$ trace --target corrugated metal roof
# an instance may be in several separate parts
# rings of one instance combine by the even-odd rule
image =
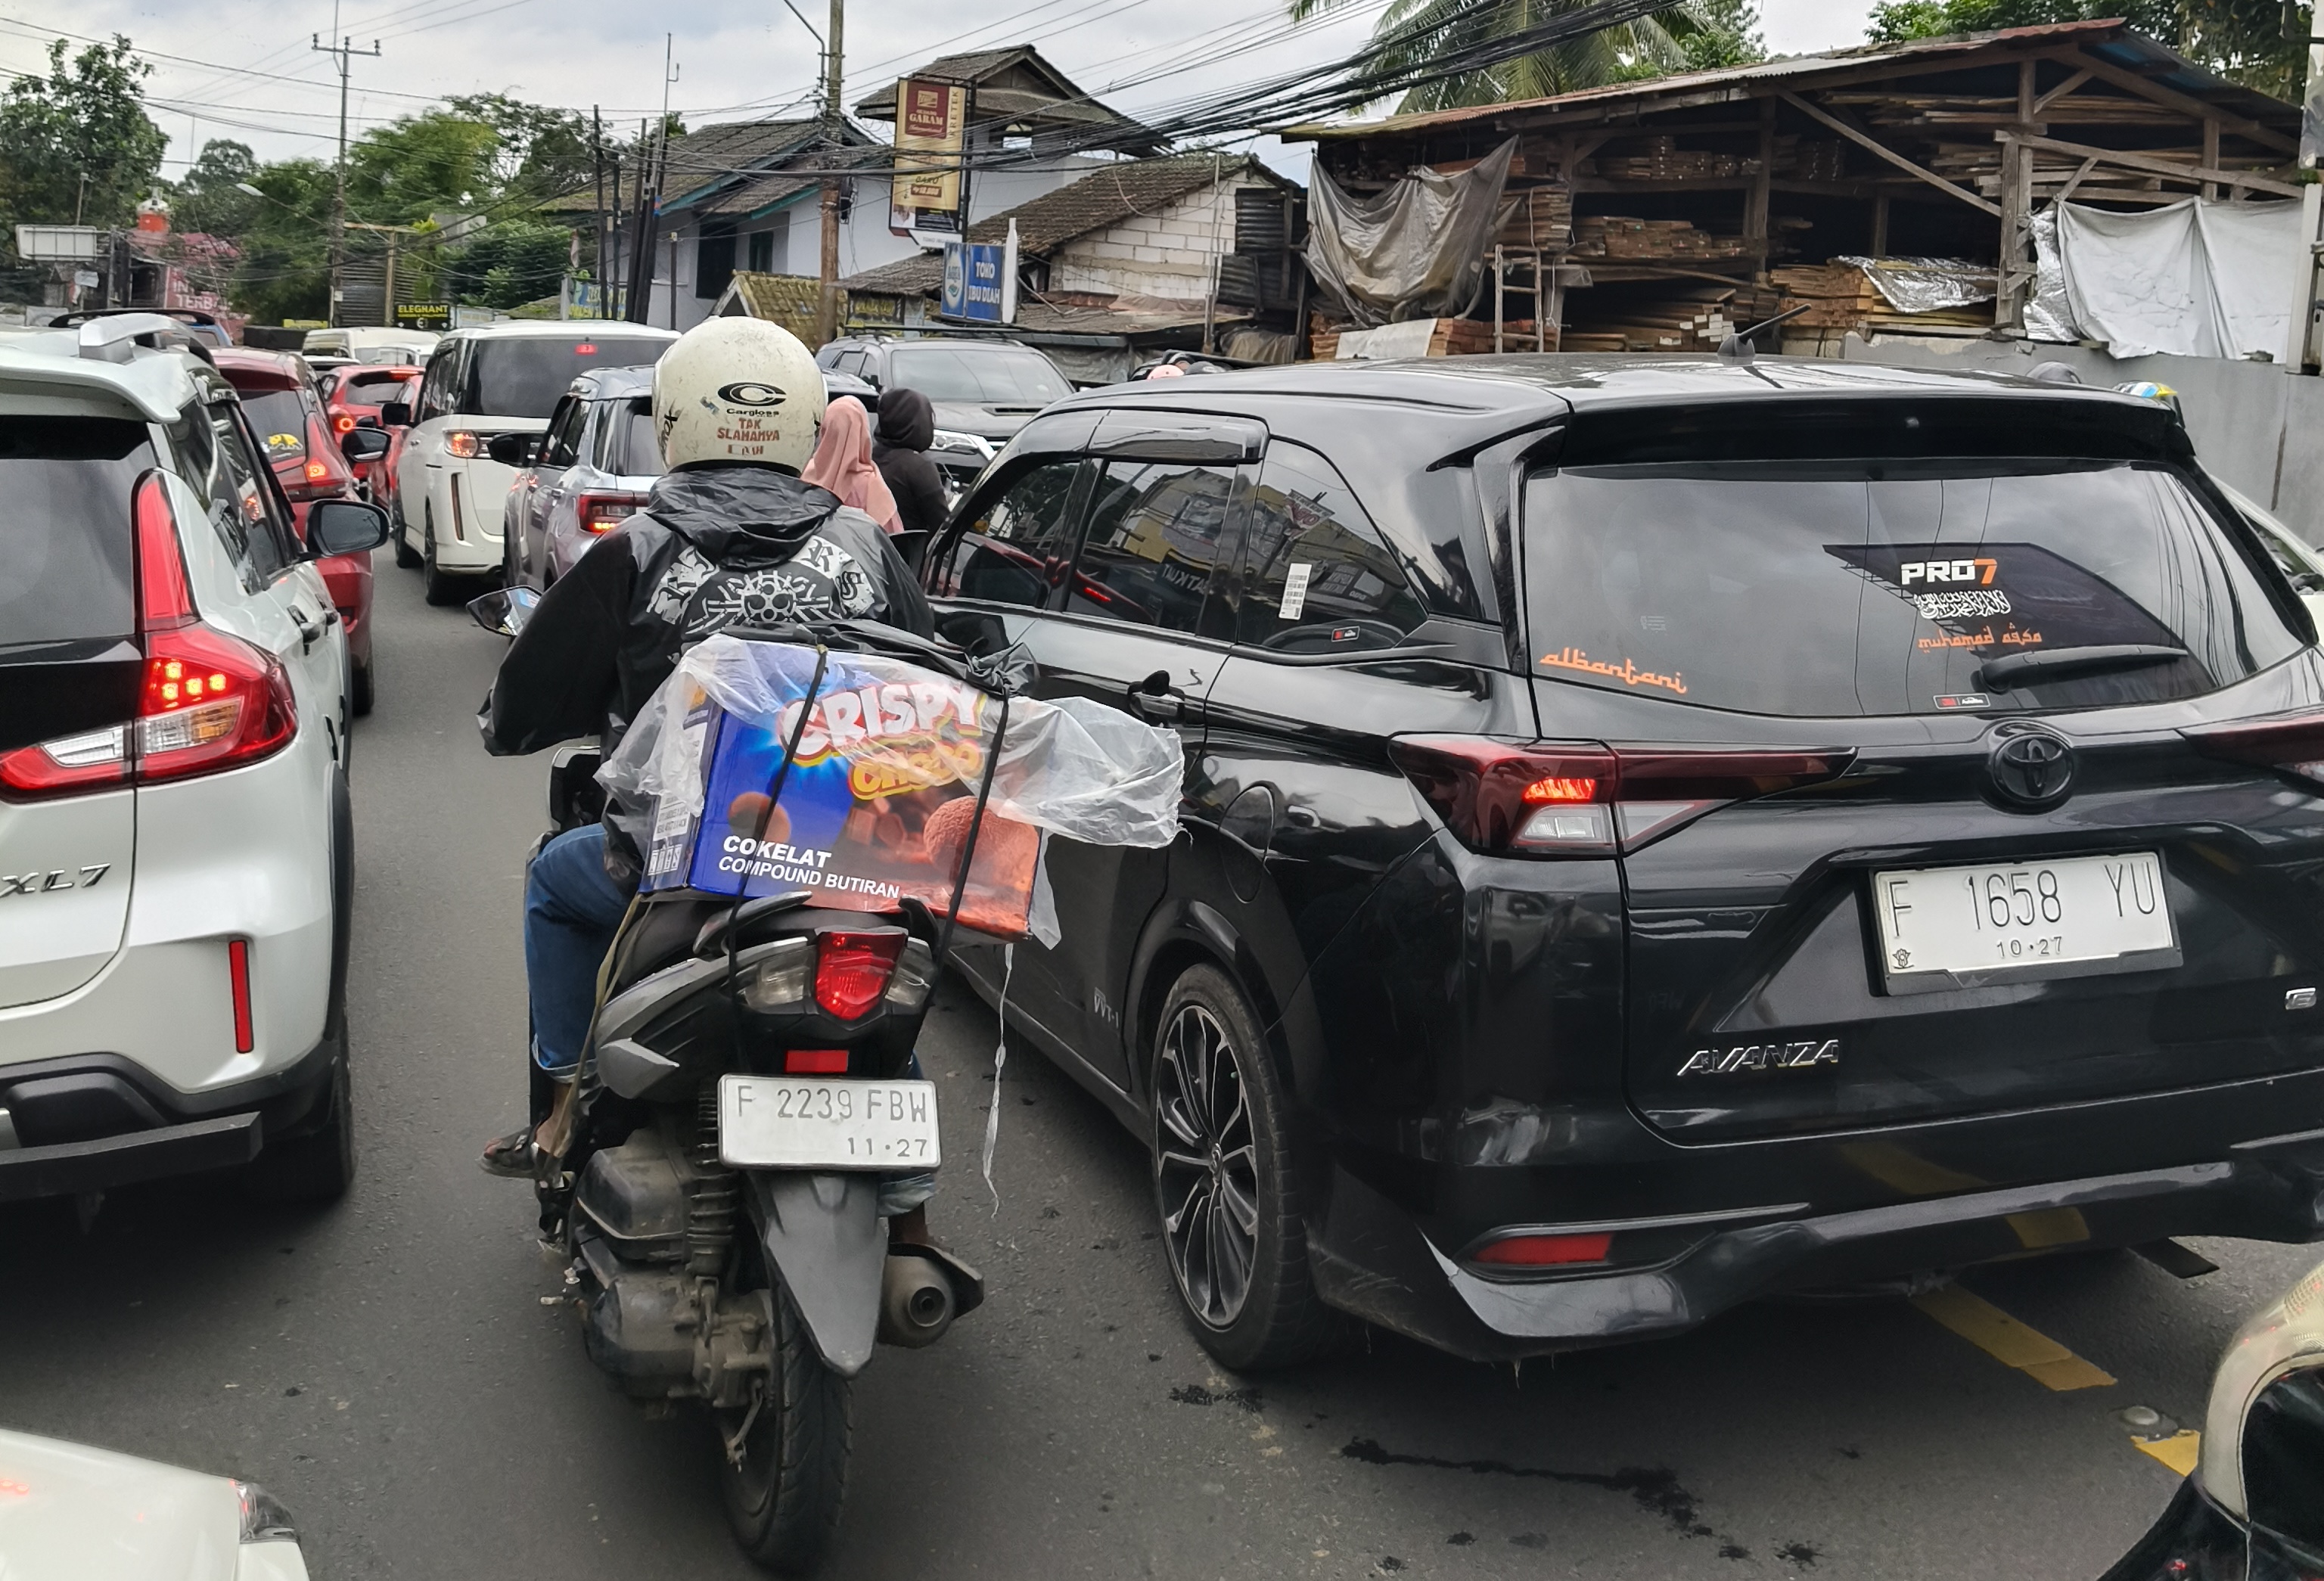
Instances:
[[[2295,127],[2299,112],[2293,107],[2207,71],[2153,41],[2132,32],[2117,19],[2053,23],[1833,51],[1732,68],[1609,85],[1551,97],[1391,116],[1371,122],[1302,124],[1275,129],[1284,139],[1335,142],[1365,137],[1411,135],[1452,126],[1528,114],[1697,96],[1718,97],[1720,89],[1740,90],[1734,97],[1812,87],[1818,78],[1831,73],[1860,74],[1865,67],[1891,61],[1928,69],[1942,69],[1950,59],[1988,52],[1997,45],[2030,55],[2061,46],[2078,47],[2116,66],[2138,71],[2179,92],[2241,113],[2254,120],[2281,120]]]

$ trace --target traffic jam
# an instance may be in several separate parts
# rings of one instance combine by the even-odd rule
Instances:
[[[1939,355],[1799,339],[1795,305],[1692,349],[1516,345],[1505,145],[1403,177],[1468,259],[1471,306],[1447,343],[1364,317],[1348,217],[1388,167],[1317,154],[1295,331],[1220,330],[1222,267],[1172,345],[1137,341],[1168,299],[1058,308],[1080,210],[1036,196],[997,241],[953,239],[812,292],[724,232],[719,291],[649,289],[616,317],[573,289],[542,312],[301,328],[161,303],[35,309],[0,334],[0,1576],[286,1581],[366,1575],[1960,1576],[2284,1581],[2324,1576],[2324,562],[2308,544],[2306,344],[2180,389],[1997,332]],[[1113,225],[1278,202],[1269,180],[1151,151]],[[2024,70],[2024,124],[2105,74],[2052,41]],[[2261,374],[2284,424],[2265,508],[2237,427]],[[2018,73],[2011,35],[1975,33],[1938,68]],[[1435,151],[1462,106],[1377,133]],[[1604,255],[1573,293],[1641,288]],[[925,291],[926,317],[882,317],[888,291]],[[1776,141],[1776,110],[1712,134]],[[1312,335],[1309,291],[1351,316]]]

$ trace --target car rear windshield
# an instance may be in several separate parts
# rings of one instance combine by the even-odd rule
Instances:
[[[134,628],[132,497],[136,478],[157,463],[144,424],[131,420],[78,416],[0,416],[0,647],[124,635]]]
[[[457,409],[461,413],[511,418],[548,418],[577,374],[595,367],[652,364],[668,346],[665,341],[638,337],[604,336],[572,339],[561,337],[488,338],[473,345],[466,391]]]
[[[288,389],[242,393],[241,401],[251,425],[265,449],[270,461],[300,460],[306,456],[308,414],[298,392]]]
[[[2134,461],[1912,459],[1576,466],[1534,475],[1525,502],[1526,572],[1535,673],[1544,677],[1713,708],[1793,717],[1904,714],[1965,709],[2039,710],[2162,700],[2207,693],[2287,657],[2303,644],[2244,554],[2185,479],[2167,466]],[[2025,655],[2048,656],[2034,665],[1997,663]]]
[[[414,399],[420,376],[416,371],[405,375],[389,376],[353,373],[343,381],[337,392],[340,402],[348,407],[375,408],[392,402],[411,403]]]
[[[1045,406],[1071,393],[1071,387],[1044,355],[1019,347],[899,346],[889,353],[887,382],[890,387],[916,390],[932,400],[964,403]]]

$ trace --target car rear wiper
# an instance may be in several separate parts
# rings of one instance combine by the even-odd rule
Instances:
[[[2168,663],[2190,657],[2187,649],[2176,646],[2140,644],[2113,644],[2061,648],[2014,654],[1985,662],[1980,668],[1979,685],[1987,690],[2006,691],[2025,682],[2141,667]]]

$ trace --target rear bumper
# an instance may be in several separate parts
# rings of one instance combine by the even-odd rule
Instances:
[[[110,1133],[0,1150],[0,1202],[73,1194],[239,1166],[254,1161],[269,1135],[294,1135],[314,1125],[343,1062],[339,1039],[327,1039],[291,1066],[265,1077],[195,1096],[174,1093],[129,1062],[107,1056],[44,1062],[7,1070],[0,1085],[0,1106],[11,1109],[12,1124],[38,1135],[43,1110],[104,1126],[131,1126]]]
[[[2324,1126],[2217,1146],[2215,1156],[2044,1181],[1843,1207],[1738,1196],[1700,1211],[1581,1218],[1538,1210],[1571,1195],[1558,1190],[1560,1171],[1533,1171],[1535,1213],[1502,1211],[1499,1224],[1549,1234],[1613,1230],[1616,1264],[1568,1273],[1501,1277],[1462,1260],[1484,1226],[1409,1211],[1342,1163],[1333,1168],[1326,1209],[1310,1227],[1311,1259],[1321,1291],[1332,1304],[1452,1353],[1490,1361],[1675,1334],[1761,1295],[1857,1286],[2052,1251],[2126,1246],[2177,1236],[2223,1236],[2296,1243],[2324,1239]],[[2304,1077],[2173,1097],[2198,1134],[2223,1103],[2240,1098],[2252,1130],[2312,1109],[2319,1080]],[[2091,1156],[2070,1146],[2081,1124],[2112,1122],[2135,1134],[2152,1100],[2091,1106],[2115,1114],[2054,1117],[2058,1161]],[[1916,1152],[1915,1137],[1890,1132],[1879,1145]],[[1649,1257],[1623,1265],[1625,1243],[1649,1249]],[[1567,1183],[1592,1172],[1577,1165]]]

